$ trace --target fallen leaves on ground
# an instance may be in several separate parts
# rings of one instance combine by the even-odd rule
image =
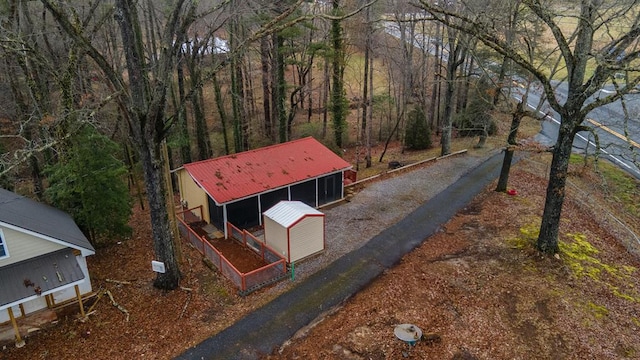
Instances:
[[[625,233],[616,231],[600,209],[590,204],[601,195],[591,189],[589,202],[584,200],[584,194],[570,188],[562,215],[562,242],[577,244],[573,252],[561,253],[558,258],[541,256],[534,250],[535,232],[540,223],[546,185],[544,154],[541,164],[524,161],[514,168],[509,187],[518,190],[515,196],[495,192],[489,187],[431,238],[365,289],[346,302],[342,308],[269,357],[275,359],[603,359],[638,358],[640,354],[640,305],[638,261],[620,242]],[[117,303],[129,312],[130,319],[103,296],[86,322],[79,322],[76,314],[63,315],[58,323],[28,336],[26,346],[20,349],[10,347],[0,352],[0,359],[169,359],[223,329],[272,298],[273,294],[261,291],[242,298],[228,281],[204,265],[198,251],[183,243],[182,250],[183,289],[167,292],[153,288],[152,255],[148,212],[138,209],[132,220],[135,230],[131,239],[98,250],[99,255],[89,258],[94,289],[109,289]],[[403,323],[415,324],[423,330],[423,340],[412,346],[395,339],[393,326]],[[588,243],[596,252],[581,250]]]
[[[490,186],[436,234],[364,290],[347,301],[342,307],[266,358],[271,359],[594,359],[636,359],[640,357],[640,281],[637,275],[639,262],[612,233],[618,232],[607,225],[608,221],[599,207],[587,206],[579,190],[570,186],[562,216],[561,239],[563,249],[557,257],[540,255],[534,248],[543,206],[546,181],[536,164],[525,161],[516,167],[510,178],[510,186],[518,190],[516,196],[494,192]],[[414,324],[422,330],[424,337],[413,346],[396,338],[393,328],[400,324]],[[591,201],[603,194],[590,193]],[[597,177],[586,179],[593,186]]]

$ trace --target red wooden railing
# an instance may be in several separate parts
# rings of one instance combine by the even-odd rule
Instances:
[[[260,255],[267,265],[249,272],[243,273],[236,269],[231,262],[226,259],[223,254],[204,238],[199,235],[189,226],[189,222],[200,221],[202,218],[202,206],[193,208],[177,213],[178,227],[182,237],[187,240],[197,249],[226,277],[238,288],[243,296],[247,294],[283,278],[287,275],[286,260],[276,252],[246,230],[241,230],[231,224],[228,223],[228,234],[235,240],[239,242],[244,246]],[[200,212],[199,218],[193,212],[195,210]],[[191,221],[187,222],[191,217]]]

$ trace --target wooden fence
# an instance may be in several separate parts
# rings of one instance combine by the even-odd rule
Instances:
[[[239,289],[239,293],[244,296],[265,286],[280,280],[288,276],[287,271],[286,260],[276,252],[246,230],[241,230],[228,223],[228,232],[232,238],[247,248],[260,255],[267,265],[249,272],[243,273],[236,269],[231,262],[226,259],[221,252],[214,247],[207,239],[200,236],[190,227],[188,221],[189,217],[201,219],[202,217],[202,206],[190,209],[177,213],[178,227],[182,237],[190,243],[204,255],[215,267]],[[193,212],[194,210],[200,213],[199,218]]]

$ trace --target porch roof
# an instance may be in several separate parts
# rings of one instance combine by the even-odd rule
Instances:
[[[0,310],[28,301],[33,298],[54,292],[70,286],[83,280],[85,276],[81,269],[71,248],[67,248],[5,266],[0,268],[0,283],[2,287],[0,294]]]

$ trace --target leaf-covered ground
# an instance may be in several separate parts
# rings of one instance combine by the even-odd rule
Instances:
[[[638,257],[631,255],[625,245],[637,252],[638,245],[632,235],[615,220],[606,204],[608,195],[596,190],[601,180],[588,170],[572,176],[562,222],[561,252],[558,257],[542,257],[533,249],[543,207],[545,184],[545,164],[523,160],[512,174],[510,185],[518,191],[516,196],[493,192],[490,187],[447,224],[440,233],[426,240],[423,245],[405,257],[401,263],[344,304],[340,310],[300,333],[299,337],[284,346],[268,359],[636,359],[640,358],[640,286]],[[414,324],[422,329],[424,337],[413,347],[397,339],[393,332],[395,325],[404,323]],[[619,220],[629,214],[616,216]],[[588,185],[589,193],[582,189]]]
[[[299,333],[299,337],[275,352],[271,359],[601,359],[640,358],[640,292],[638,272],[639,260],[627,248],[637,252],[637,242],[617,220],[633,227],[638,218],[621,208],[612,193],[603,192],[601,179],[589,170],[573,172],[562,220],[562,252],[558,258],[540,257],[532,247],[542,211],[548,159],[541,155],[519,162],[512,174],[509,185],[518,191],[516,196],[493,192],[490,187],[431,238],[363,291],[347,301],[340,310]],[[10,345],[0,352],[0,359],[169,359],[227,326],[276,295],[266,290],[241,298],[227,281],[205,266],[196,250],[186,245],[182,246],[183,289],[165,293],[152,287],[153,273],[149,264],[153,260],[147,211],[138,210],[132,221],[136,230],[132,238],[99,250],[89,261],[95,290],[108,289],[119,306],[128,312],[130,319],[105,296],[98,301],[87,321],[79,322],[76,314],[61,315],[58,323],[29,335],[23,348],[17,349]],[[393,333],[394,325],[411,322],[423,330],[426,338],[412,347],[396,339]]]

